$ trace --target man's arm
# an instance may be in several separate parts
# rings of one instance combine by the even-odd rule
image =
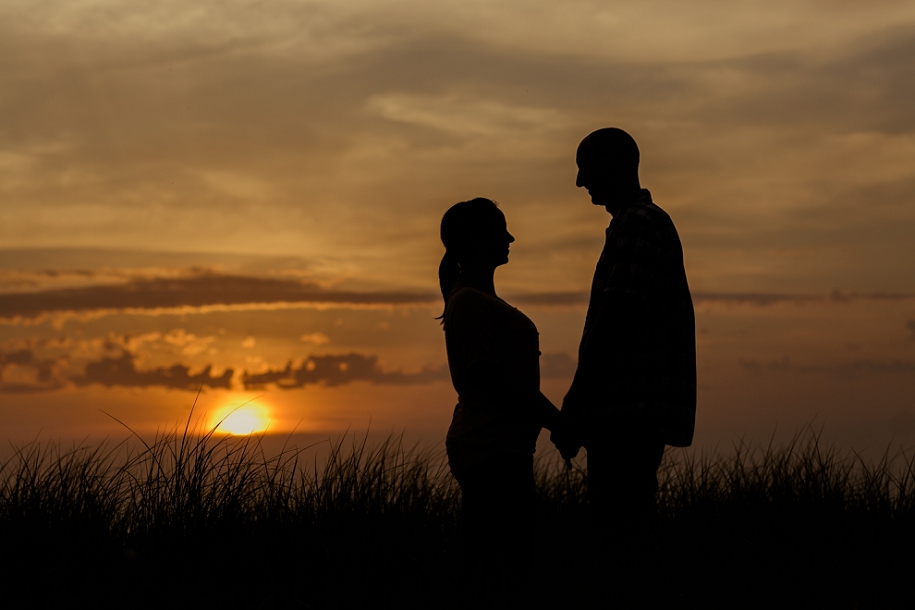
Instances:
[[[592,295],[588,316],[588,322],[579,351],[579,363],[572,385],[563,402],[562,411],[570,439],[583,440],[591,409],[604,408],[618,398],[643,330],[650,322],[648,309],[650,293],[663,248],[654,233],[644,219],[637,216],[628,216],[610,234],[595,275],[595,287],[600,289]]]

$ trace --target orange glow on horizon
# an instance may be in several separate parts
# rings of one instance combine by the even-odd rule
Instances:
[[[210,420],[209,429],[215,429],[216,434],[225,434],[237,436],[245,436],[266,431],[273,421],[269,409],[261,404],[250,402],[245,403],[228,405],[216,411]]]

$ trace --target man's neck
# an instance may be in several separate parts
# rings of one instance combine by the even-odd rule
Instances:
[[[609,214],[616,216],[623,211],[647,198],[647,190],[637,187],[636,189],[623,192],[614,198],[612,202],[608,203],[604,206]]]

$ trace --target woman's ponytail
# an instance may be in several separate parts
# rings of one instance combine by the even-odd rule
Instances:
[[[458,280],[460,275],[460,268],[457,259],[451,251],[447,250],[441,260],[438,271],[440,287],[442,293],[443,299],[447,302],[448,295],[450,294]]]

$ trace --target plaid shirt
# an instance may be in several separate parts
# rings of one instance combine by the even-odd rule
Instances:
[[[692,443],[696,404],[696,360],[694,312],[684,267],[682,246],[674,224],[666,213],[652,202],[649,191],[643,189],[639,198],[616,214],[606,232],[606,242],[595,271],[584,330],[579,352],[579,363],[573,383],[563,403],[563,413],[584,432],[597,428],[597,434],[606,434],[601,429],[634,416],[659,431],[664,442],[676,446],[687,446]]]

